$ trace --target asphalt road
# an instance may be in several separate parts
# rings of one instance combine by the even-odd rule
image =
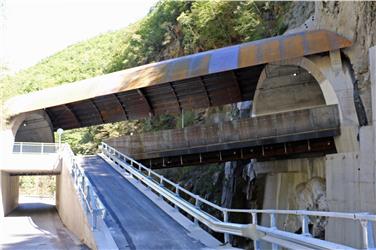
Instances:
[[[52,200],[48,200],[35,198],[23,198],[17,208],[7,216],[3,218],[0,218],[0,249],[18,249],[22,250],[27,249],[71,249],[73,250],[88,249],[86,246],[82,245],[78,239],[64,226],[59,217]]]
[[[113,235],[122,234],[125,238],[113,237],[120,248],[139,249],[164,249],[202,249],[206,247],[198,241],[190,237],[187,231],[167,214],[158,207],[131,184],[108,165],[103,159],[98,156],[92,156],[88,157],[83,157],[82,166],[85,170],[86,174],[99,193],[100,198],[110,214],[109,218],[105,218],[105,221]],[[124,241],[126,238],[127,244]]]

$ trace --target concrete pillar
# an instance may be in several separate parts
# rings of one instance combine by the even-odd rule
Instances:
[[[7,173],[2,171],[0,171],[0,189],[1,187],[0,194],[0,218],[5,216],[13,210],[18,204],[19,184],[18,179],[19,181],[19,176],[11,176]]]

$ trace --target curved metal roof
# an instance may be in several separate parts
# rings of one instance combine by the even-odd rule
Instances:
[[[333,32],[322,30],[318,30],[274,37],[181,57],[141,66],[112,73],[27,94],[12,98],[6,103],[7,115],[12,116],[25,112],[43,109],[47,111],[55,128],[63,128],[68,129],[129,119],[138,119],[146,116],[167,113],[176,113],[183,109],[203,108],[252,99],[256,87],[257,81],[264,64],[299,57],[335,50],[351,46],[351,42],[345,38]]]

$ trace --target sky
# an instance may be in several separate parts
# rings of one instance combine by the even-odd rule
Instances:
[[[33,65],[42,59],[51,55],[61,50],[70,45],[109,31],[120,29],[144,17],[157,0],[0,0],[0,25],[1,29],[0,38],[1,64],[6,65],[12,73]]]

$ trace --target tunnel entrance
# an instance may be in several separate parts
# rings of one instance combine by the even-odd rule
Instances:
[[[22,175],[17,177],[19,178],[19,193],[18,206],[6,216],[2,220],[2,225],[5,230],[1,231],[2,236],[1,243],[2,249],[83,249],[87,249],[73,233],[64,226],[58,214],[56,207],[56,175]]]
[[[23,197],[34,197],[41,200],[46,199],[53,200],[55,204],[56,188],[56,175],[24,175],[19,177],[19,203],[21,203]]]

